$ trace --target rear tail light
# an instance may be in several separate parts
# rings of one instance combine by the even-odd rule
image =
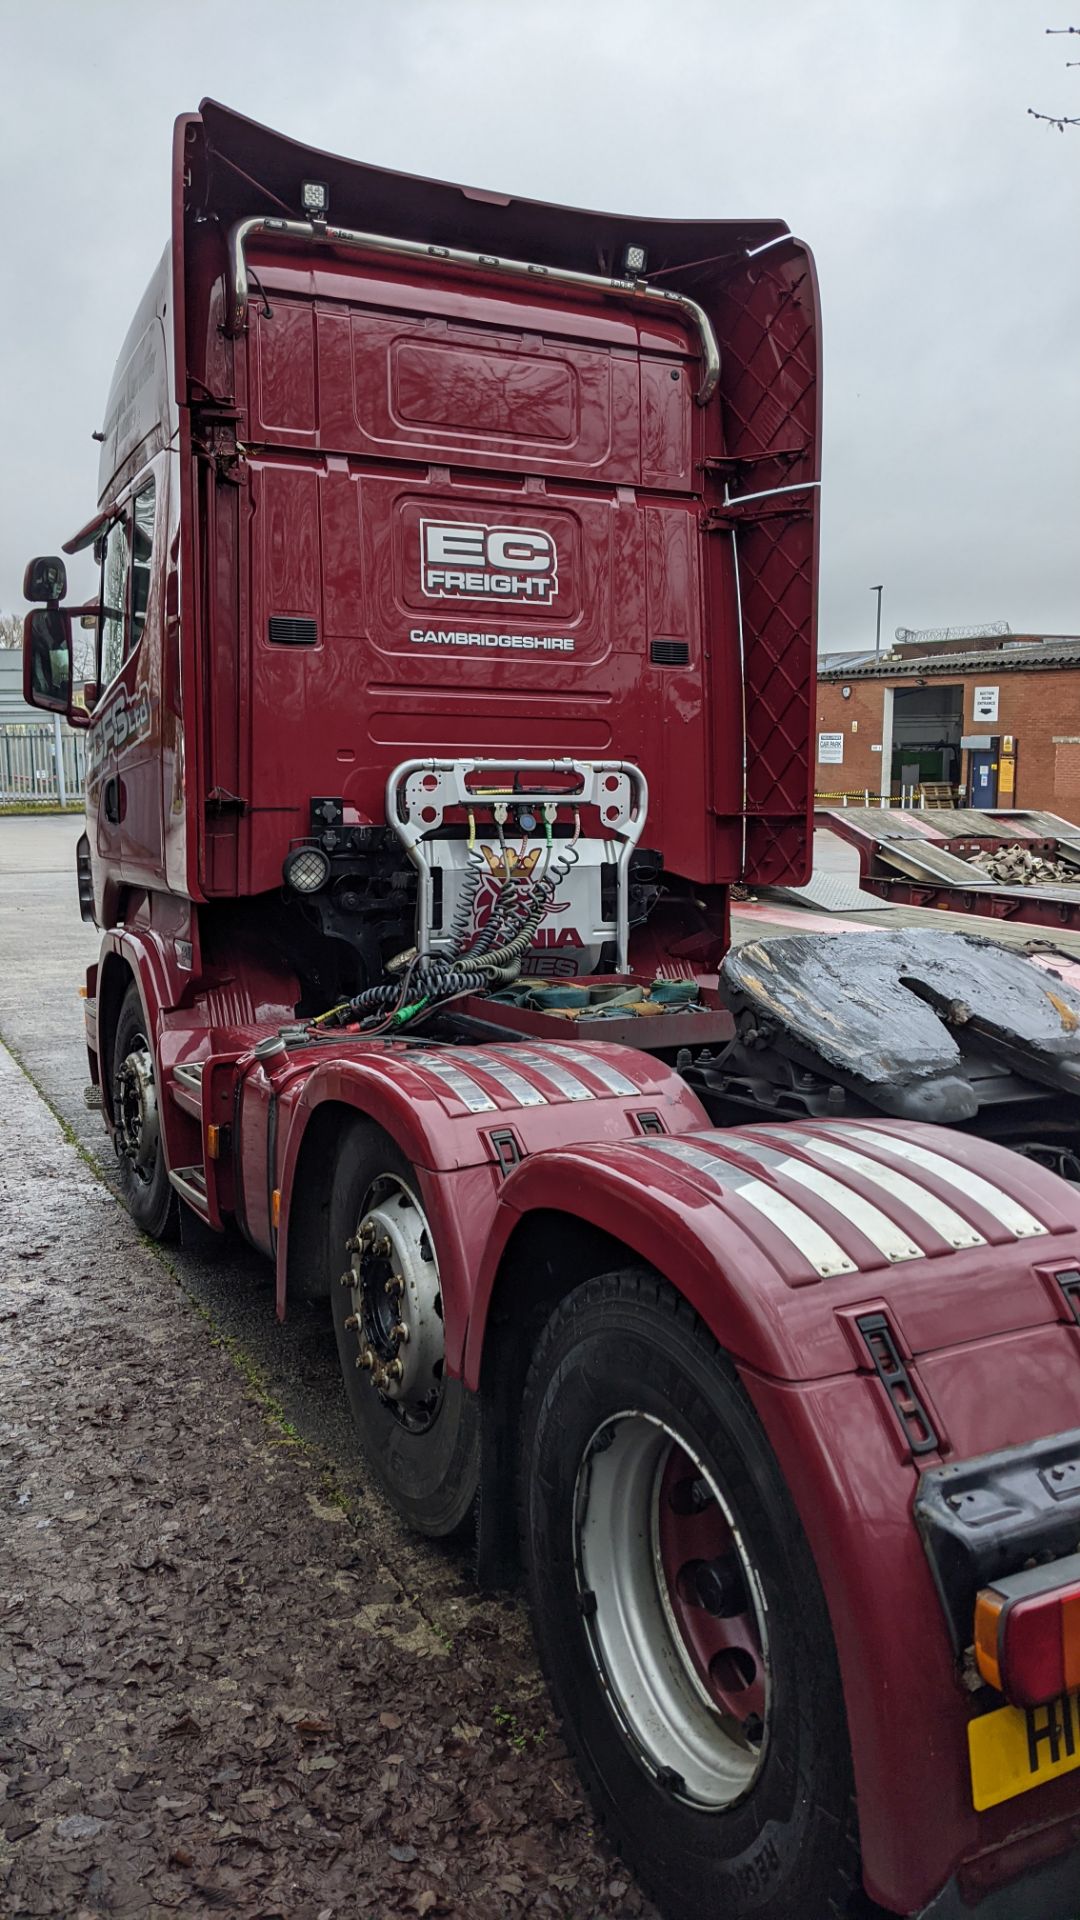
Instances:
[[[976,1603],[974,1643],[976,1662],[982,1678],[1017,1706],[1038,1706],[1080,1687],[1080,1554],[1004,1578],[979,1592]]]

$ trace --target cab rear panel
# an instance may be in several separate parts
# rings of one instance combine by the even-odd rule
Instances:
[[[276,884],[290,837],[307,833],[310,797],[339,794],[360,820],[381,821],[386,775],[410,753],[606,755],[612,748],[641,766],[651,786],[650,833],[670,869],[698,882],[801,875],[805,868],[810,798],[808,707],[814,635],[818,453],[817,296],[811,257],[778,223],[640,223],[485,197],[341,162],[330,168],[335,222],[368,228],[537,261],[530,285],[392,262],[354,262],[261,232],[247,243],[255,278],[243,330],[223,339],[223,250],[206,239],[208,206],[222,226],[252,213],[251,195],[228,160],[262,149],[258,178],[271,188],[299,163],[289,145],[210,105],[186,142],[197,159],[181,232],[187,266],[179,396],[190,408],[197,551],[210,561],[208,599],[196,613],[208,696],[201,742],[203,792],[234,795],[244,807],[210,814],[198,883],[209,893],[256,893]],[[544,265],[615,274],[629,241],[643,242],[658,287],[679,285],[707,309],[720,349],[719,403],[698,406],[701,342],[679,313],[542,286]],[[204,484],[208,443],[225,486]]]

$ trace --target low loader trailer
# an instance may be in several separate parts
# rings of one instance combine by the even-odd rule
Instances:
[[[77,856],[80,903],[103,937],[85,986],[89,1057],[131,1215],[152,1236],[238,1230],[276,1264],[278,1314],[298,1292],[326,1301],[362,1447],[392,1506],[428,1535],[471,1533],[483,1581],[525,1580],[547,1680],[595,1810],[663,1913],[685,1920],[818,1920],[874,1914],[1069,1920],[1080,1910],[1080,1197],[1080,996],[1058,968],[954,929],[908,923],[831,939],[816,927],[730,942],[730,893],[804,885],[810,869],[820,415],[819,313],[812,255],[779,220],[631,220],[403,176],[307,149],[210,101],[175,127],[171,240],[126,337],[102,422],[99,505],[65,550],[94,549],[101,583],[91,606],[69,604],[64,560],[44,555],[26,569],[25,693],[87,732],[87,821]]]
[[[818,824],[849,842],[857,854],[861,886],[890,902],[1043,927],[1051,934],[1060,930],[1080,931],[1080,829],[1056,815],[1036,810],[923,809],[894,811],[846,807],[819,810]]]

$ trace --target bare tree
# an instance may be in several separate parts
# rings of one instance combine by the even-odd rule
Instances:
[[[1066,126],[1080,126],[1080,115],[1073,116],[1046,114],[1029,107],[1028,111],[1029,115],[1054,127],[1060,132],[1064,132]],[[1080,27],[1070,26],[1060,29],[1045,29],[1047,35],[1057,35],[1061,34],[1074,35],[1080,34]],[[1080,66],[1080,61],[1068,61],[1065,66],[1070,67]]]
[[[0,649],[17,649],[22,647],[23,627],[23,615],[15,613],[0,613]]]

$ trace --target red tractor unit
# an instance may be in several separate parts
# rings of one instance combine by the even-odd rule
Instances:
[[[806,932],[730,946],[729,889],[798,885],[809,873],[820,409],[818,301],[812,257],[780,221],[655,221],[574,211],[388,172],[316,153],[208,101],[175,128],[171,241],[127,335],[103,419],[99,508],[65,551],[94,547],[101,581],[92,607],[67,606],[64,562],[45,556],[27,568],[26,697],[88,730],[87,826],[77,855],[80,901],[103,935],[87,984],[88,1050],[131,1214],[151,1236],[235,1226],[276,1264],[278,1313],[296,1291],[326,1300],[363,1449],[394,1507],[429,1535],[475,1528],[482,1579],[525,1579],[549,1685],[597,1812],[663,1912],[683,1920],[816,1920],[877,1914],[1075,1920],[1080,1896],[1080,1191],[1068,1181],[1080,1126],[1080,997],[1053,970],[979,939],[905,923],[846,938]],[[89,624],[96,659],[75,678]]]

